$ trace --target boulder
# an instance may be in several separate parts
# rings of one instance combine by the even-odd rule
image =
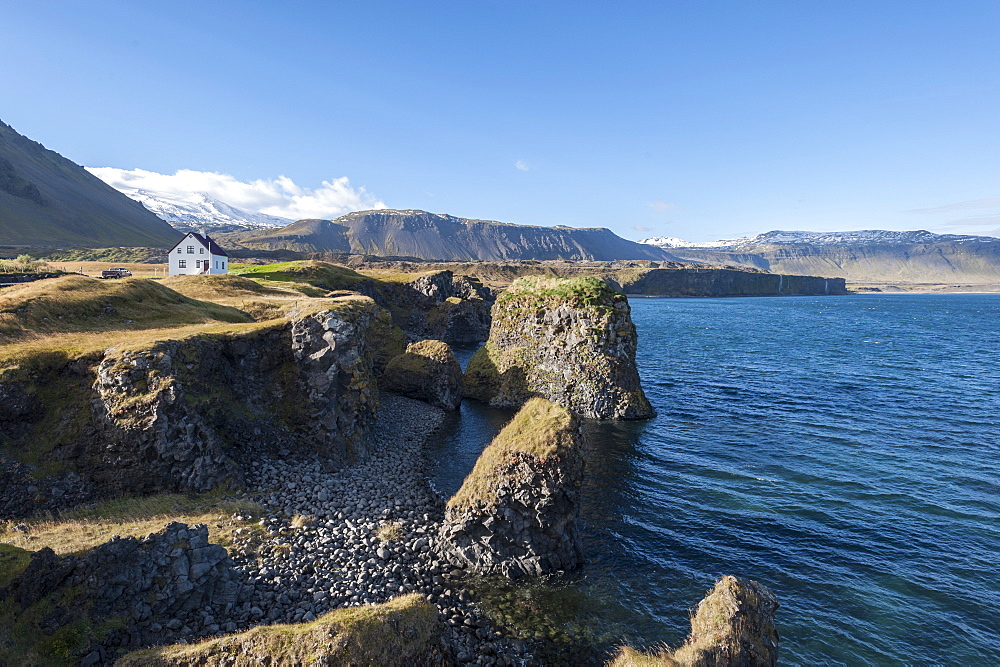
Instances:
[[[462,371],[449,346],[445,342],[434,340],[424,340],[409,345],[404,353],[397,356],[388,363],[379,384],[382,389],[412,398],[424,401],[446,410],[458,410],[462,399]]]
[[[599,279],[588,277],[566,279],[553,277],[529,276],[517,280],[498,297],[492,309],[492,324],[489,339],[470,361],[464,377],[464,394],[498,407],[516,408],[533,396],[542,396],[567,408],[579,416],[601,419],[641,419],[653,416],[654,412],[642,389],[635,361],[637,339],[627,298]]]
[[[545,399],[535,398],[529,400],[483,452],[459,491],[447,502],[446,515],[439,533],[439,547],[445,560],[458,567],[484,575],[499,574],[513,579],[574,569],[581,561],[580,539],[575,521],[579,511],[579,489],[583,473],[579,421],[568,410]]]

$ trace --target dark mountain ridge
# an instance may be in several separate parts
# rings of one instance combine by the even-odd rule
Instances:
[[[170,247],[182,235],[144,207],[89,173],[81,166],[18,133],[9,126],[0,121],[0,244],[12,246],[83,246]]]
[[[463,218],[414,210],[397,210],[386,209],[351,213],[334,220],[301,220],[282,228],[242,237],[241,246],[264,250],[290,250],[300,252],[339,252],[381,256],[397,256],[439,261],[501,260],[533,259],[538,260],[641,260],[678,261],[676,256],[660,248],[623,239],[606,228],[541,227]]]

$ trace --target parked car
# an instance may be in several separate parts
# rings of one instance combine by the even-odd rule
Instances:
[[[119,267],[117,268],[113,268],[101,271],[101,279],[118,279],[132,276],[132,273],[128,269]]]

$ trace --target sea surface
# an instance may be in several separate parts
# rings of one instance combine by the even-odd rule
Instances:
[[[659,416],[643,423],[588,422],[588,471],[581,517],[588,563],[570,582],[573,595],[588,602],[570,625],[583,627],[598,653],[624,641],[640,646],[682,643],[688,629],[688,612],[722,574],[757,579],[779,596],[780,661],[785,664],[925,664],[1000,665],[1000,295],[859,295],[855,296],[716,299],[631,299],[632,313],[639,335],[638,362],[645,389]],[[431,479],[443,494],[454,493],[482,449],[511,414],[467,401],[441,434]],[[553,623],[567,623],[555,608]]]

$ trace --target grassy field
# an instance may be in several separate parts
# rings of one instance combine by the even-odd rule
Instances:
[[[53,261],[47,263],[50,269],[62,271],[69,273],[79,273],[93,277],[100,277],[101,271],[113,268],[125,268],[132,272],[133,276],[146,278],[161,277],[166,277],[169,266],[165,263],[159,264],[137,263],[120,263],[97,261]]]

